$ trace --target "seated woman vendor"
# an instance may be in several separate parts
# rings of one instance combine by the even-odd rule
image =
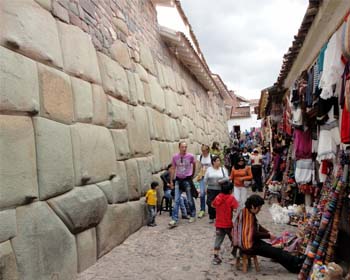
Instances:
[[[282,249],[273,247],[272,245],[262,240],[265,239],[273,239],[276,237],[258,223],[256,216],[260,211],[264,201],[259,195],[252,195],[245,201],[245,207],[238,214],[234,222],[233,233],[233,245],[240,248],[245,254],[257,255],[273,259],[274,260],[279,263],[292,273],[298,273],[300,270],[305,258],[304,256],[298,257],[290,254]]]

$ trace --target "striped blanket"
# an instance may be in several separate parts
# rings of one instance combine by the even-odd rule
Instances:
[[[253,241],[254,229],[255,231],[254,215],[247,210],[249,209],[243,208],[237,215],[234,221],[233,230],[232,229],[233,245],[234,247],[238,247],[244,250],[248,250],[252,248],[254,240]]]

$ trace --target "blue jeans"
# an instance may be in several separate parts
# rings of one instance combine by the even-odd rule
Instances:
[[[147,205],[148,207],[147,206],[148,210],[148,223],[146,224],[150,225],[155,223],[156,211],[156,206],[151,205]]]
[[[205,213],[205,207],[206,203],[205,199],[206,195],[205,188],[204,178],[203,178],[199,181],[200,185],[200,211],[204,211]]]
[[[181,211],[182,217],[186,217],[187,215],[187,210],[185,204],[184,198],[181,196],[181,192],[180,194],[180,206],[179,206]],[[164,197],[165,197],[171,201],[172,199],[173,201],[173,198],[171,194],[171,189],[167,189],[164,193]]]
[[[179,217],[178,216],[179,208],[181,203],[181,199],[183,201],[181,198],[181,191],[179,187],[179,181],[177,180],[175,180],[175,204],[173,209],[172,218],[174,221],[178,222]],[[191,186],[189,182],[185,180],[184,180],[182,184],[183,184],[186,193],[187,199],[189,204],[190,214],[191,217],[195,217],[196,213],[196,210],[194,200],[191,193]]]

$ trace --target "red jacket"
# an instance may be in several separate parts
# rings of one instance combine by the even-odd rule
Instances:
[[[212,204],[213,207],[216,208],[216,221],[215,226],[218,228],[229,228],[233,227],[232,216],[232,212],[233,210],[238,208],[239,205],[237,201],[232,194],[227,194],[219,193],[221,194],[217,195]]]

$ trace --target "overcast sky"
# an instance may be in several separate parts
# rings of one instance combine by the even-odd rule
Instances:
[[[212,72],[219,74],[230,90],[235,90],[237,94],[249,98],[259,98],[261,89],[271,86],[276,82],[282,62],[283,56],[291,45],[294,37],[297,33],[308,5],[308,0],[182,0],[181,3],[200,45],[201,49]]]

